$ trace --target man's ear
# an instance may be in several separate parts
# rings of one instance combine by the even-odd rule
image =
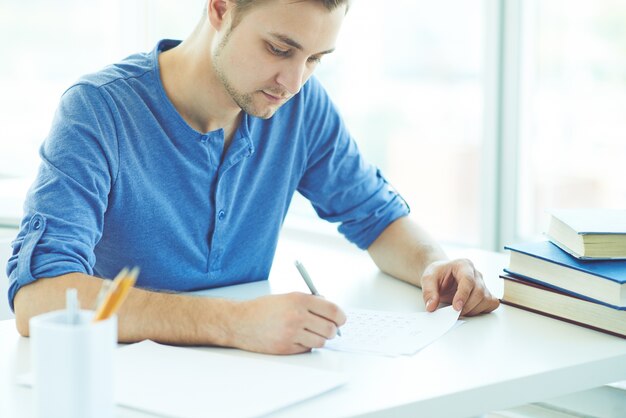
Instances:
[[[207,17],[211,25],[214,29],[218,31],[222,29],[225,23],[228,19],[228,16],[232,14],[232,9],[234,5],[232,1],[226,0],[208,0],[207,9]]]

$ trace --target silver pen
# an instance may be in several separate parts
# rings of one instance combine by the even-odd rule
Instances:
[[[305,282],[311,293],[312,294],[316,296],[320,296],[320,295],[312,281],[307,271],[304,266],[300,261],[296,260],[295,265]],[[337,335],[341,337],[341,332],[339,328],[337,326]]]

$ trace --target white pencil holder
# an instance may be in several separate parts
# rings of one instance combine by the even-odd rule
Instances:
[[[51,312],[34,317],[30,320],[31,354],[37,417],[42,418],[112,418],[114,414],[114,358],[117,341],[117,316],[108,319],[92,323],[94,311],[80,310],[75,324],[68,323],[67,312],[63,310]]]

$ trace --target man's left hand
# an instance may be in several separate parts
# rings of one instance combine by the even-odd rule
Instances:
[[[421,279],[421,285],[423,292],[423,296],[427,312],[433,312],[441,302],[453,304],[454,309],[460,312],[462,316],[472,316],[493,311],[499,306],[499,300],[490,293],[485,284],[481,273],[475,269],[471,261],[466,259],[457,259],[450,261],[446,260],[431,263],[424,272]]]

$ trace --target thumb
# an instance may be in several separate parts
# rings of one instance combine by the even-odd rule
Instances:
[[[440,298],[438,286],[437,282],[432,275],[422,277],[422,286],[423,298],[426,308],[426,312],[431,312],[435,311],[439,304]]]

